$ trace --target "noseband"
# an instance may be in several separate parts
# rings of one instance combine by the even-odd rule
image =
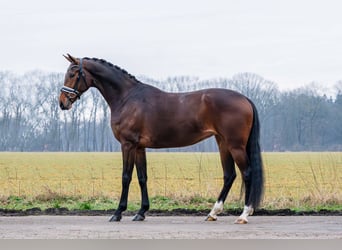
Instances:
[[[82,78],[87,88],[88,86],[83,70],[82,65],[82,58],[80,59],[79,70],[79,74],[78,74],[74,88],[66,87],[68,86],[64,86],[59,90],[64,93],[75,94],[78,100],[79,99],[80,99],[81,94],[78,90],[78,87],[80,79]]]

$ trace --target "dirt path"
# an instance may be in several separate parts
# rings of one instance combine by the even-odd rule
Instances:
[[[233,216],[221,216],[217,222],[205,222],[204,217],[198,216],[148,216],[144,222],[132,222],[131,217],[125,216],[121,222],[117,223],[109,223],[107,216],[22,216],[20,217],[0,217],[0,238],[5,239],[240,239],[244,238],[255,239],[275,239],[279,238],[292,239],[342,239],[342,216],[256,216],[250,217],[250,223],[246,225],[236,225],[232,223],[237,219]]]

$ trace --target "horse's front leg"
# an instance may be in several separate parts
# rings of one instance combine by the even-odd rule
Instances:
[[[135,159],[136,149],[131,143],[123,143],[121,147],[122,147],[123,164],[122,181],[122,191],[119,205],[113,216],[111,217],[110,222],[116,221],[120,221],[122,217],[121,213],[127,209],[127,204],[129,188],[132,179],[132,175],[134,164]]]
[[[135,159],[137,174],[141,191],[142,202],[141,203],[141,208],[138,212],[133,219],[133,221],[143,221],[145,218],[145,212],[148,211],[150,206],[149,201],[147,187],[147,169],[146,156],[146,152],[144,148],[138,148],[136,154],[136,159]]]

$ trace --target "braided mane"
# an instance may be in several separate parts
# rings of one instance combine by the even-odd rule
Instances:
[[[125,70],[116,65],[114,65],[111,63],[103,59],[93,58],[86,57],[83,59],[91,60],[97,62],[101,64],[109,67],[115,70],[120,72],[129,78],[134,80],[138,82],[140,82],[140,81],[136,79],[136,77],[132,75]]]

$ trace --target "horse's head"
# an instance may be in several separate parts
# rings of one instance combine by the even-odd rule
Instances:
[[[60,108],[63,110],[67,110],[71,109],[73,103],[78,99],[80,99],[81,95],[90,87],[87,83],[87,75],[83,68],[82,59],[78,59],[68,54],[63,56],[71,63],[65,75],[64,85],[61,89],[61,93],[59,99]]]

